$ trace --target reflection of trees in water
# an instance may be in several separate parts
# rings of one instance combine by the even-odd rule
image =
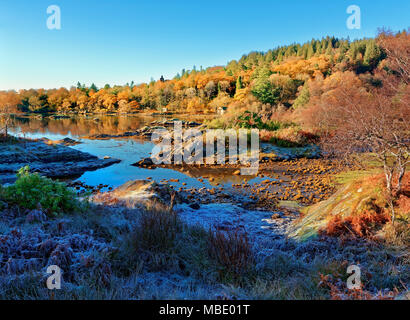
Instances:
[[[67,135],[70,133],[75,136],[93,135],[100,134],[109,134],[113,135],[117,134],[121,134],[128,131],[134,131],[145,125],[149,125],[153,120],[165,120],[165,117],[143,116],[118,116],[102,115],[100,116],[75,116],[68,118],[63,118],[57,119],[46,117],[47,118],[35,117],[22,117],[16,116],[13,120],[16,127],[20,127],[21,131],[27,133],[35,133],[33,132]],[[182,116],[178,117],[182,120],[195,121],[201,122],[205,117]]]
[[[70,133],[76,136],[99,134],[120,134],[129,131],[135,130],[152,121],[152,119],[135,117],[119,116],[100,116],[95,118],[87,117],[76,117],[64,119],[40,118],[27,118],[19,117],[14,119],[16,126],[20,127],[23,132],[29,133],[36,132],[45,133],[47,132],[55,134],[67,135]]]

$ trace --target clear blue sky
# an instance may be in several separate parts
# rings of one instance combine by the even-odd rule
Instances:
[[[93,82],[100,86],[106,84],[124,84],[133,80],[137,83],[149,81],[151,77],[158,79],[162,74],[167,78],[171,78],[183,68],[191,69],[193,65],[205,67],[224,64],[253,50],[265,51],[279,45],[305,41],[328,35],[351,38],[374,37],[378,27],[389,27],[394,30],[402,30],[410,26],[410,1],[406,0],[339,0],[218,0],[115,0],[0,0],[0,89],[69,87],[79,81],[88,85]],[[360,6],[362,15],[362,29],[350,30],[346,27],[347,7],[353,4]],[[61,30],[48,30],[46,25],[48,5],[60,5],[61,11]]]

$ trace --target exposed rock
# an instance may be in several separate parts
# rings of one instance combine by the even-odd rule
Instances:
[[[40,139],[50,145],[60,144],[61,145],[68,146],[72,146],[77,145],[82,143],[79,141],[74,140],[70,138],[65,138],[61,140],[50,140],[46,138],[42,138],[44,139]]]
[[[67,115],[61,115],[55,114],[57,115],[50,115],[49,118],[52,119],[56,120],[63,119],[70,119],[71,117]]]
[[[94,134],[96,135],[85,136],[81,138],[83,139],[98,140],[102,140],[109,139],[114,137],[118,137],[117,136],[106,134]]]
[[[190,204],[189,207],[195,210],[196,210],[200,209],[200,205],[197,203],[192,203],[194,204]]]
[[[297,221],[292,227],[289,234],[292,238],[304,240],[317,237],[321,230],[325,230],[330,221],[337,217],[342,220],[359,214],[368,210],[368,206],[372,203],[373,199],[380,197],[380,189],[383,188],[383,176],[377,176],[373,177],[365,176],[343,185],[331,196],[327,199],[310,206],[302,209],[302,218]],[[387,218],[381,213],[379,217],[380,222]],[[359,184],[362,192],[356,192]],[[351,232],[347,227],[346,232]],[[376,228],[375,222],[373,228]],[[379,214],[375,212],[374,215]]]
[[[314,159],[320,158],[321,154],[320,148],[315,145],[309,145],[302,147],[293,147],[291,148],[279,147],[269,143],[261,143],[261,152],[260,156],[263,161],[277,161],[292,160],[301,158]]]
[[[157,125],[167,127],[173,127],[175,122],[181,122],[182,126],[183,127],[187,128],[192,127],[196,127],[201,126],[201,123],[200,123],[193,121],[185,121],[174,118],[174,119],[159,121],[155,121],[151,122],[151,125]]]
[[[93,201],[97,203],[103,203],[107,205],[122,205],[130,208],[134,208],[140,206],[157,207],[164,209],[168,209],[171,205],[172,201],[180,201],[178,196],[167,184],[158,184],[153,181],[145,180],[136,180],[134,181],[130,181],[110,192],[102,193],[98,194],[93,197]]]
[[[131,165],[133,166],[140,167],[145,167],[143,168],[149,167],[154,165],[154,164],[151,158],[145,158]]]
[[[280,214],[276,213],[272,215],[271,218],[272,219],[280,219],[281,218]]]
[[[150,139],[152,134],[155,130],[165,130],[167,129],[163,126],[158,126],[150,127],[146,126],[138,130],[131,132],[131,131],[120,134],[113,135],[111,134],[98,134],[87,136],[83,136],[82,139],[99,140],[105,140],[117,138],[132,137],[139,137],[145,139]]]
[[[102,159],[87,153],[61,145],[50,145],[42,140],[26,140],[20,139],[16,144],[0,144],[0,182],[5,183],[12,182],[16,180],[15,174],[20,168],[29,165],[32,172],[38,172],[43,175],[49,177],[61,177],[80,176],[85,172],[109,166],[121,161],[117,159]]]

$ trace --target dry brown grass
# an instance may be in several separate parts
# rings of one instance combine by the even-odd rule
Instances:
[[[340,279],[336,279],[330,275],[326,275],[320,274],[320,278],[319,287],[321,287],[329,289],[330,300],[392,300],[400,294],[396,287],[394,290],[387,292],[381,292],[381,291],[377,293],[366,291],[363,287],[359,289],[348,289],[345,285],[344,281],[340,281]]]
[[[178,216],[173,211],[153,210],[148,210],[141,213],[140,220],[134,234],[134,243],[136,248],[156,252],[165,251],[172,247],[176,237],[182,227]]]
[[[365,211],[357,215],[344,218],[337,216],[330,220],[326,227],[327,228],[321,232],[331,236],[337,236],[350,235],[354,237],[371,237],[379,230],[390,220],[389,215],[384,212],[386,211],[381,212],[373,211]]]
[[[254,257],[251,245],[246,234],[238,230],[223,231],[219,230],[209,230],[208,247],[208,253],[211,258],[216,261],[221,268],[220,271],[220,276],[224,279],[226,273],[236,278],[247,272],[253,263]]]

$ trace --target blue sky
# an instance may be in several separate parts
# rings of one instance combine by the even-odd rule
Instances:
[[[149,0],[45,0],[0,0],[0,89],[41,88],[69,87],[79,81],[88,85],[93,82],[99,86],[106,84],[124,84],[133,80],[137,83],[149,81],[151,77],[157,79],[162,75],[169,79],[182,69],[191,69],[193,65],[205,67],[224,64],[233,59],[238,59],[244,54],[254,50],[265,51],[280,45],[306,41],[328,35],[352,38],[373,37],[379,27],[389,27],[393,30],[402,30],[410,26],[410,1],[406,0],[350,0],[346,1],[318,0],[218,0]],[[361,8],[361,30],[350,30],[346,27],[347,7],[354,4]],[[61,30],[49,30],[46,25],[48,16],[46,10],[49,5],[58,5],[61,9]]]

